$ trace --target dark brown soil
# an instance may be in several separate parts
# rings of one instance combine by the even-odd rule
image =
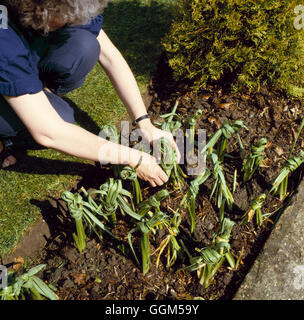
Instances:
[[[237,271],[232,271],[225,262],[217,273],[211,285],[206,289],[199,284],[196,273],[189,273],[181,269],[190,263],[187,257],[179,258],[170,270],[165,269],[166,259],[164,255],[157,270],[155,266],[156,255],[152,255],[150,271],[143,275],[134,260],[127,241],[127,233],[133,225],[128,219],[119,220],[113,232],[120,241],[115,242],[105,234],[103,241],[91,238],[83,254],[79,254],[74,245],[71,235],[74,230],[74,223],[69,217],[65,203],[61,200],[53,199],[43,212],[44,218],[49,225],[52,233],[47,245],[37,256],[31,258],[31,264],[46,263],[48,268],[41,275],[44,280],[58,288],[58,296],[64,300],[94,300],[107,299],[128,300],[143,299],[147,300],[184,299],[199,297],[206,299],[232,299],[240,284],[263,246],[282,210],[275,214],[259,228],[254,219],[246,225],[240,223],[250,201],[248,187],[242,184],[241,161],[239,157],[239,146],[235,137],[229,140],[228,153],[237,158],[225,160],[225,171],[228,184],[231,190],[234,170],[238,169],[238,185],[234,196],[235,202],[232,212],[226,212],[226,217],[236,222],[231,237],[231,252],[237,259],[241,254],[241,262]],[[255,196],[263,192],[267,192],[267,199],[262,212],[272,212],[283,205],[277,197],[268,194],[271,180],[277,176],[293,142],[302,118],[303,101],[291,101],[281,93],[265,87],[257,94],[233,94],[223,85],[214,85],[203,91],[195,93],[191,91],[189,84],[174,82],[164,59],[161,59],[159,67],[151,85],[152,102],[149,111],[151,118],[158,120],[160,115],[171,111],[178,98],[179,106],[177,112],[186,118],[198,109],[202,109],[204,114],[198,124],[199,128],[206,129],[208,136],[213,134],[224,121],[243,120],[249,131],[241,130],[240,135],[247,153],[251,144],[265,136],[268,141],[263,166],[249,183]],[[184,239],[190,251],[194,253],[195,249],[210,244],[213,234],[219,226],[218,214],[213,199],[208,199],[214,181],[212,177],[200,189],[200,193],[197,199],[197,214],[195,231],[191,235],[186,213],[182,212],[183,217],[180,236]],[[79,184],[77,190],[83,185],[86,189],[99,187],[111,173],[110,169],[91,168]],[[163,209],[169,213],[177,207],[183,194],[177,191],[171,193],[170,198],[163,202]],[[290,178],[290,194],[296,188],[303,174],[300,167]],[[151,253],[158,247],[165,234],[161,230],[151,237]],[[293,154],[298,154],[304,145],[302,133]],[[154,194],[157,190],[142,184],[145,189],[145,195]]]

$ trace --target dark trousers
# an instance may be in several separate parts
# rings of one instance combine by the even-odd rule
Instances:
[[[87,75],[93,68],[98,60],[100,49],[99,44],[96,38],[93,34],[86,30],[70,28],[66,28],[56,32],[56,38],[49,43],[44,56],[39,63],[39,74],[40,78],[43,82],[45,87],[49,88],[53,93],[43,90],[51,104],[64,121],[71,123],[75,122],[73,110],[69,104],[55,94],[64,94],[80,87],[84,82]],[[14,137],[20,132],[26,129],[24,125],[4,98],[0,94],[0,137],[5,138]]]

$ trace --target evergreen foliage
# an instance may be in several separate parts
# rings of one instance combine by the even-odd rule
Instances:
[[[192,81],[194,89],[204,88],[210,81],[225,80],[226,84],[230,82],[234,91],[240,91],[245,88],[252,92],[259,91],[262,85],[269,84],[282,90],[292,97],[301,97],[304,93],[304,29],[295,29],[294,22],[301,12],[295,13],[294,9],[300,4],[299,0],[179,0],[179,13],[172,25],[170,31],[162,41],[169,56],[169,62],[177,79],[187,79]]]

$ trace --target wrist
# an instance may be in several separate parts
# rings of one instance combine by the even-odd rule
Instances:
[[[146,119],[144,119],[140,121],[137,123],[137,127],[141,129],[148,129],[152,127],[153,127],[153,125],[150,119],[148,118]]]
[[[143,152],[135,149],[130,148],[130,152],[129,165],[130,166],[134,169],[139,163],[140,162],[142,157],[143,157]]]
[[[146,127],[150,125],[152,125],[151,121],[147,112],[143,113],[137,114],[132,122],[132,126],[135,127],[141,128]]]

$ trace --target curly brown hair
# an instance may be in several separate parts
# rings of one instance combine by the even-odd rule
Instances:
[[[54,18],[63,25],[67,24],[72,25],[78,25],[85,24],[92,18],[98,15],[104,7],[104,0],[43,0],[5,0],[0,2],[7,6],[10,14],[12,14],[18,21],[21,26],[25,28],[31,28],[47,35],[50,30],[50,23]]]

